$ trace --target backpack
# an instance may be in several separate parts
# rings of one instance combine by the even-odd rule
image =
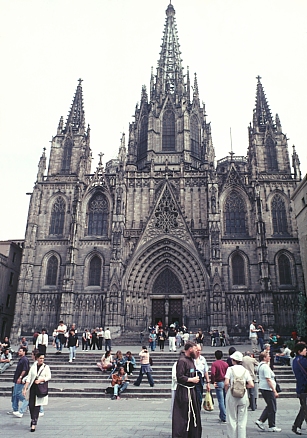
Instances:
[[[246,387],[245,368],[241,375],[237,375],[234,371],[233,366],[232,368],[233,378],[231,388],[231,394],[234,396],[232,397],[241,398],[245,395]]]

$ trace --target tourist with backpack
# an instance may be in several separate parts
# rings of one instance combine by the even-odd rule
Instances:
[[[228,368],[225,376],[226,406],[227,437],[231,438],[246,438],[246,429],[249,400],[248,397],[247,388],[252,388],[254,385],[252,378],[248,370],[245,369],[242,365],[243,356],[241,352],[235,351],[230,357],[233,363],[233,366]]]

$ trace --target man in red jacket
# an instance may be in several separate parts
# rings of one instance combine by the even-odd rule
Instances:
[[[226,423],[226,417],[225,396],[224,383],[226,371],[228,367],[227,362],[221,360],[223,356],[223,352],[219,350],[215,350],[215,357],[217,360],[212,363],[211,368],[211,383],[214,385],[219,405],[219,412],[220,410],[219,416],[221,423]]]

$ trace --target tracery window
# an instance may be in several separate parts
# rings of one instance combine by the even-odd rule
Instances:
[[[101,278],[101,261],[100,257],[96,256],[91,259],[89,269],[89,286],[100,286]]]
[[[235,254],[232,259],[232,281],[233,285],[245,285],[245,265],[243,257],[239,254]]]
[[[70,169],[72,153],[72,145],[73,147],[72,141],[71,139],[67,139],[65,143],[64,148],[62,162],[62,169],[61,169],[63,173],[69,173]]]
[[[199,157],[200,151],[200,142],[199,127],[198,120],[196,115],[192,115],[190,122],[190,132],[191,148],[191,152],[194,156]]]
[[[224,208],[225,224],[225,234],[233,236],[241,236],[247,234],[246,219],[245,205],[243,200],[241,196],[236,192],[231,192],[229,196],[227,197]]]
[[[62,235],[63,233],[64,226],[65,212],[66,205],[64,200],[62,196],[58,196],[55,201],[52,208],[51,215],[51,219],[49,233],[51,235]]]
[[[275,143],[271,137],[268,137],[266,140],[266,148],[267,160],[268,170],[271,171],[277,171],[278,169],[277,155],[276,151],[276,147]]]
[[[292,278],[290,261],[288,257],[284,254],[282,254],[278,259],[278,263],[279,279],[280,285],[292,285]]]
[[[146,116],[145,115],[142,119],[141,123],[139,139],[139,149],[138,147],[139,158],[143,158],[146,156],[148,143],[148,117]]]
[[[288,234],[287,229],[287,219],[285,203],[281,196],[279,195],[275,195],[272,201],[271,208],[272,206],[272,211],[273,233],[275,234]]]
[[[88,225],[88,235],[103,236],[107,236],[108,230],[108,225],[109,207],[108,202],[106,198],[103,194],[98,192],[91,199],[89,203],[88,216],[89,214]]]
[[[178,228],[178,212],[176,206],[167,186],[164,192],[155,211],[155,215],[156,219],[155,223],[155,227],[161,230],[165,233],[169,233],[173,229]]]
[[[46,276],[46,285],[56,285],[57,283],[58,265],[58,261],[57,257],[53,255],[53,256],[50,257],[47,263]]]
[[[175,117],[174,112],[170,110],[166,110],[164,113],[163,117],[162,130],[162,151],[175,151]]]

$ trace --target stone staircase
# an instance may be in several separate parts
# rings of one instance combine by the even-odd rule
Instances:
[[[72,363],[68,363],[68,350],[64,349],[60,355],[55,354],[54,350],[46,355],[45,363],[51,367],[52,379],[49,383],[49,395],[52,397],[110,397],[105,394],[105,389],[112,384],[109,377],[109,373],[102,373],[95,364],[100,361],[103,351],[83,351],[77,350],[76,360]],[[153,377],[155,385],[152,389],[149,385],[145,374],[142,383],[139,388],[134,386],[133,383],[137,378],[139,371],[138,352],[140,351],[139,347],[129,347],[137,361],[137,367],[133,376],[130,376],[130,385],[122,396],[126,398],[171,398],[171,370],[173,363],[178,359],[178,353],[162,352],[157,351],[150,353],[153,360]],[[281,397],[296,397],[295,388],[295,379],[291,367],[277,365],[274,370],[277,379],[282,389]],[[5,396],[10,397],[13,384],[12,380],[18,358],[16,359],[15,364],[0,375],[0,396]],[[213,349],[212,352],[202,354],[206,357],[209,367],[214,359]],[[128,348],[114,347],[115,352],[117,348],[125,352]]]

